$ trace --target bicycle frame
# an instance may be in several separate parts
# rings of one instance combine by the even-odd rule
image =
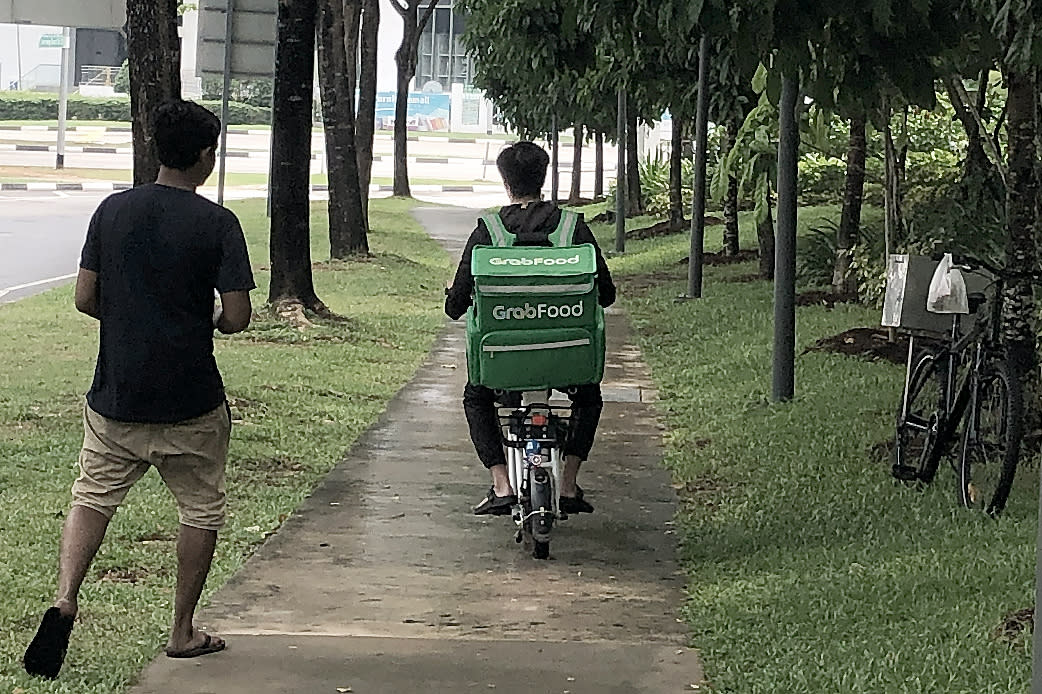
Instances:
[[[504,442],[510,484],[518,493],[518,502],[513,511],[513,519],[518,528],[519,537],[533,526],[532,519],[549,513],[548,523],[542,525],[549,527],[554,520],[563,518],[559,506],[559,492],[563,470],[563,446],[567,423],[570,418],[570,408],[552,407],[549,403],[550,390],[523,392],[521,407],[500,418],[505,423]],[[551,508],[531,508],[533,473],[538,469],[547,470],[550,485],[548,502]],[[562,416],[561,411],[569,410],[569,416]],[[549,538],[540,537],[543,542]]]
[[[944,368],[937,421],[920,425],[909,421],[908,416],[910,381],[916,350],[916,336],[910,336],[906,368],[904,391],[902,397],[901,422],[918,429],[936,425],[938,441],[941,445],[947,445],[952,439],[969,403],[971,382],[974,374],[978,373],[988,356],[999,344],[1004,283],[1001,277],[995,276],[988,288],[993,290],[987,318],[975,313],[974,325],[965,335],[961,334],[962,323],[961,314],[952,314],[952,325],[947,339],[936,352],[936,359]],[[972,345],[974,350],[964,362],[964,357]],[[963,363],[966,367],[959,372]]]

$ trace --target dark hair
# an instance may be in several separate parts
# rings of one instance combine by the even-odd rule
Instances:
[[[220,119],[210,111],[197,103],[178,99],[166,102],[157,109],[154,116],[153,131],[154,144],[159,160],[163,165],[174,169],[185,170],[190,168],[199,161],[201,152],[208,148],[217,146],[221,130]]]
[[[533,142],[519,142],[502,150],[497,159],[496,164],[506,187],[514,197],[528,196],[538,197],[542,191],[550,158],[544,150]]]

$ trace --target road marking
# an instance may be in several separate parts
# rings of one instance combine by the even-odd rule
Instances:
[[[78,272],[71,274],[49,278],[6,288],[0,289],[0,299],[13,292],[38,286],[70,279],[77,277]]]

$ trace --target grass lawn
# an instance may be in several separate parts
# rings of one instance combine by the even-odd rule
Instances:
[[[97,345],[97,323],[73,311],[71,288],[65,287],[0,308],[0,546],[0,624],[0,692],[56,692],[109,694],[120,691],[163,646],[169,624],[175,571],[174,540],[178,525],[174,504],[156,474],[148,473],[116,516],[83,588],[80,618],[62,677],[55,684],[31,680],[21,671],[20,658],[53,594],[60,528],[67,508],[82,431],[80,419],[84,391],[89,387]],[[224,584],[265,536],[276,529],[385,407],[386,401],[412,376],[442,325],[442,287],[451,270],[449,257],[423,233],[410,215],[411,203],[394,199],[372,201],[372,259],[315,263],[315,282],[319,296],[336,312],[351,319],[347,324],[320,325],[304,334],[265,318],[256,318],[248,333],[218,339],[216,350],[235,418],[229,466],[229,521],[221,536],[206,594]],[[259,289],[253,294],[255,303],[263,303],[268,281],[264,201],[233,203],[246,228]],[[323,203],[314,206],[313,258],[328,259]]]
[[[890,477],[888,455],[879,445],[890,438],[904,371],[901,367],[819,352],[801,353],[816,340],[859,326],[878,326],[879,312],[863,306],[801,307],[797,313],[796,398],[789,404],[770,404],[772,317],[772,285],[748,280],[753,264],[706,268],[703,300],[674,303],[686,289],[687,234],[668,238],[629,242],[626,255],[611,260],[622,298],[653,371],[669,430],[666,460],[684,501],[680,515],[684,530],[681,558],[689,579],[685,613],[714,691],[743,694],[863,692],[897,694],[967,694],[1027,692],[1030,675],[1029,639],[1008,646],[990,635],[1007,613],[1033,605],[1038,469],[1034,462],[1023,467],[1006,513],[997,522],[957,507],[954,478],[943,468],[932,488],[922,491],[898,484]],[[839,218],[837,208],[801,209],[801,230],[825,217]],[[743,247],[755,247],[751,221],[744,219]],[[720,248],[720,226],[708,233],[707,251]],[[614,230],[602,224],[595,230],[609,249]]]

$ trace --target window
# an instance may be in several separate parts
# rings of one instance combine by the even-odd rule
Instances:
[[[444,91],[449,91],[453,83],[471,84],[471,62],[462,43],[462,34],[465,26],[464,17],[452,9],[453,3],[449,0],[441,0],[420,38],[416,78],[416,89],[423,89],[429,82],[437,82]]]

